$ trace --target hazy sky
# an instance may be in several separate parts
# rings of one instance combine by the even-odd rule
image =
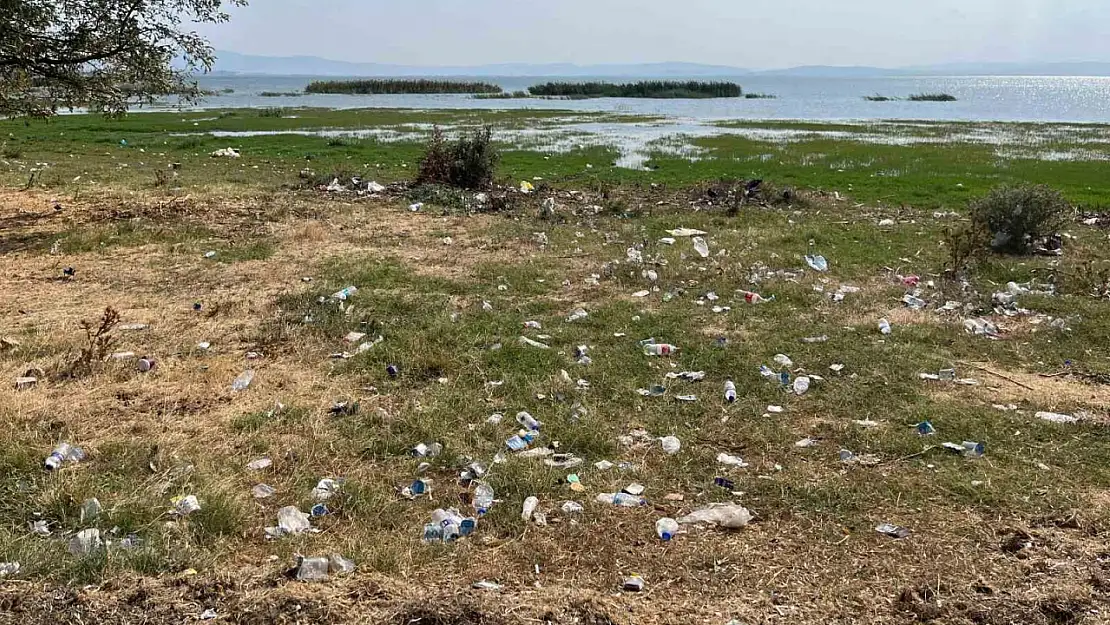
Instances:
[[[806,64],[895,66],[970,61],[1110,61],[1110,1],[1104,0],[252,0],[250,7],[234,10],[232,23],[204,29],[217,49],[274,56],[309,55],[341,60],[417,65],[463,65],[512,62],[532,63],[569,62],[577,64],[684,61],[758,68],[774,68]]]

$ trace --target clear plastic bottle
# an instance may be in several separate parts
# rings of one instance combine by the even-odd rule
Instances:
[[[652,356],[669,356],[679,350],[676,346],[668,344],[653,344],[644,345],[643,350],[645,355]]]
[[[473,506],[478,515],[483,515],[487,513],[492,506],[494,502],[495,493],[492,487],[483,482],[474,482],[476,484],[472,499]]]
[[[881,319],[878,323],[879,331],[884,335],[890,335],[892,332],[892,328],[890,322],[886,319]]]
[[[657,521],[656,526],[656,534],[664,541],[669,541],[679,532],[679,525],[677,521],[671,518],[662,518]]]
[[[737,399],[737,392],[735,384],[732,380],[727,380],[724,387],[724,394],[725,398],[728,403],[734,403]]]
[[[526,411],[522,411],[517,414],[516,419],[521,426],[530,430],[540,430],[542,424]]]
[[[246,390],[252,382],[255,374],[253,370],[248,369],[238,376],[234,381],[232,385],[232,390],[238,392]]]
[[[333,294],[331,298],[341,301],[345,301],[357,292],[358,288],[354,286],[349,286]]]
[[[58,470],[61,466],[67,462],[79,462],[85,458],[85,453],[81,448],[73,447],[70,443],[64,442],[56,446],[49,456],[45,459],[44,464],[45,468],[51,471]]]
[[[707,258],[710,254],[709,246],[705,239],[701,237],[694,237],[692,240],[693,246],[698,255],[703,258]]]

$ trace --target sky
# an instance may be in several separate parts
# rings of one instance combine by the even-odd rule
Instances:
[[[862,65],[893,67],[959,62],[1110,61],[1110,40],[1104,29],[1110,22],[1110,3],[1106,0],[251,0],[251,6],[232,10],[232,22],[200,29],[218,50],[270,56],[306,55],[347,61],[413,65],[472,65],[506,63],[608,63],[695,62],[755,69],[767,69],[806,65]]]

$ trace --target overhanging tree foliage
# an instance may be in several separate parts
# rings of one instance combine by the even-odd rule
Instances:
[[[0,0],[0,116],[50,116],[60,108],[85,107],[110,114],[125,112],[129,105],[167,94],[178,94],[186,100],[195,100],[200,94],[192,73],[210,70],[215,57],[207,41],[191,28],[192,24],[221,23],[228,19],[224,6],[244,6],[247,0]]]

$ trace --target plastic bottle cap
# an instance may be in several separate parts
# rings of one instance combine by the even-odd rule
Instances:
[[[663,532],[661,536],[662,540],[665,541],[670,541],[673,537],[671,533],[667,532]]]

